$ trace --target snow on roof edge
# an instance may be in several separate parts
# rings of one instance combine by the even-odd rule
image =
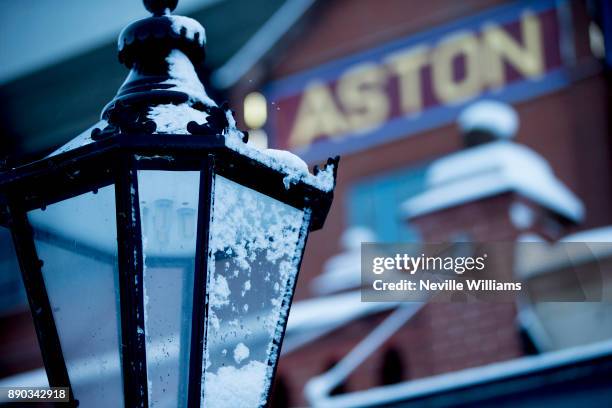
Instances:
[[[612,242],[612,225],[605,226],[581,231],[568,235],[561,239],[562,242]]]
[[[562,183],[555,183],[552,191],[545,192],[531,186],[525,186],[514,180],[505,180],[499,177],[486,176],[477,177],[462,181],[452,185],[432,189],[404,202],[401,206],[404,217],[413,218],[493,196],[505,192],[513,191],[520,194],[576,223],[581,222],[584,218],[584,211],[583,204]]]
[[[311,330],[318,327],[330,324],[347,322],[371,312],[383,311],[397,306],[399,302],[361,302],[361,290],[355,290],[355,291],[304,300],[297,302],[292,306],[287,325],[287,331]]]
[[[515,376],[528,374],[573,363],[612,355],[612,339],[600,342],[532,356],[526,356],[502,362],[471,368],[386,386],[382,386],[328,398],[319,405],[323,407],[361,407],[407,400],[463,387],[475,386],[491,381],[508,379]]]
[[[584,206],[578,197],[556,178],[547,161],[537,153],[525,146],[506,141],[500,141],[460,151],[442,158],[431,164],[427,172],[428,190],[406,201],[401,205],[402,211],[407,218],[412,218],[509,191],[514,191],[551,210],[577,223],[584,219]]]

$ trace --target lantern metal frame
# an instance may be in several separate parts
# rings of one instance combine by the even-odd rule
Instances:
[[[296,276],[287,279],[297,279],[308,233],[321,228],[331,206],[339,157],[328,160],[325,171],[333,171],[331,184],[322,189],[303,177],[293,178],[284,167],[272,165],[236,143],[246,143],[248,135],[236,130],[227,105],[219,107],[181,89],[174,89],[167,83],[172,77],[166,57],[174,50],[182,51],[191,64],[198,65],[204,58],[205,31],[197,22],[181,17],[178,31],[175,22],[168,13],[176,7],[177,0],[144,0],[145,6],[154,16],[129,24],[119,36],[119,60],[132,70],[116,97],[102,110],[105,125],[79,137],[82,143],[73,143],[40,160],[0,173],[0,225],[8,226],[11,231],[49,383],[53,387],[69,387],[70,406],[78,406],[73,393],[66,363],[43,275],[43,263],[37,253],[34,231],[28,219],[28,212],[114,185],[117,235],[117,271],[119,291],[120,337],[120,354],[125,407],[148,407],[148,389],[144,310],[144,262],[138,184],[138,170],[197,171],[200,176],[195,257],[183,264],[193,269],[193,293],[187,391],[187,406],[198,408],[202,403],[202,371],[207,335],[209,246],[214,198],[214,182],[217,175],[297,209],[305,214],[300,225],[293,259],[297,264]],[[189,122],[185,127],[185,134],[156,132],[157,124],[146,118],[150,107],[161,104],[186,104],[193,110],[207,113],[206,123]],[[281,317],[277,324],[272,346],[277,354],[280,350],[287,322],[286,317]],[[92,248],[63,242],[71,248],[107,260],[115,257]],[[281,309],[289,310],[295,288],[287,280]],[[268,355],[267,366],[272,368],[270,385],[276,371],[276,359]],[[198,81],[194,71],[192,80]],[[315,177],[320,170],[315,166]]]
[[[37,209],[111,185],[115,187],[121,332],[121,357],[125,407],[147,407],[148,392],[145,335],[138,327],[144,327],[143,280],[143,254],[138,193],[137,170],[200,171],[200,186],[194,280],[194,293],[189,370],[188,407],[200,407],[203,351],[206,334],[208,250],[210,219],[214,197],[213,185],[216,174],[310,214],[305,220],[310,225],[300,229],[302,245],[297,246],[298,273],[308,233],[321,228],[332,203],[333,190],[323,191],[301,180],[286,187],[284,181],[287,174],[231,148],[222,133],[197,135],[197,126],[192,126],[193,134],[149,134],[145,128],[128,133],[118,131],[90,143],[5,172],[0,175],[0,222],[11,230],[49,383],[53,387],[70,387],[70,381],[42,272],[42,262],[38,257],[32,228],[27,217],[28,211]],[[333,167],[334,183],[339,157],[328,160],[327,165]],[[286,326],[286,319],[282,319],[281,335],[277,345],[280,349]],[[288,289],[289,308],[294,288]],[[75,406],[79,405],[70,390],[70,398]]]
[[[69,387],[71,406],[79,406],[73,394],[68,371],[42,271],[43,264],[37,253],[34,232],[27,213],[114,184],[117,234],[117,261],[120,309],[121,367],[125,407],[148,407],[147,358],[144,328],[143,273],[144,266],[138,188],[138,170],[199,171],[200,176],[195,258],[192,262],[194,269],[194,288],[206,288],[193,291],[187,401],[189,408],[201,405],[202,371],[206,337],[208,299],[207,282],[211,217],[214,201],[214,179],[218,175],[304,212],[294,258],[297,262],[296,280],[309,231],[321,228],[331,206],[339,157],[328,159],[326,171],[334,171],[330,190],[321,189],[301,178],[286,185],[287,171],[274,167],[228,142],[229,131],[240,132],[229,124],[231,113],[224,104],[220,107],[208,105],[181,90],[171,89],[167,81],[171,76],[165,59],[172,50],[181,50],[193,64],[204,60],[205,31],[194,21],[176,31],[169,12],[176,7],[177,0],[144,0],[145,6],[154,16],[131,23],[119,36],[119,60],[133,70],[115,98],[103,109],[102,116],[107,122],[104,128],[94,128],[81,145],[68,147],[35,162],[7,170],[0,174],[0,224],[10,227],[49,383],[53,387]],[[184,103],[209,115],[206,124],[191,122],[185,127],[188,134],[156,133],[156,124],[148,119],[146,113],[152,105]],[[279,353],[287,322],[286,316],[277,323],[273,346]],[[287,283],[282,307],[290,308],[294,287]],[[270,385],[274,377],[277,363],[268,357],[268,367],[273,367]],[[91,255],[93,248],[80,248]],[[245,144],[248,135],[243,133]]]

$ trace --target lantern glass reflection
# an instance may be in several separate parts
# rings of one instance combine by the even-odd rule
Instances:
[[[189,355],[193,304],[194,271],[199,183],[201,174],[196,171],[168,171],[140,170],[138,174],[138,180],[144,265],[143,276],[144,309],[147,364],[147,376],[149,383],[149,403],[150,407],[161,406],[185,407],[187,403]]]
[[[119,290],[117,272],[117,237],[114,186],[107,186],[94,193],[83,194],[49,206],[45,209],[29,211],[28,217],[33,229],[36,248],[39,257],[43,262],[42,273],[67,368],[75,398],[80,401],[80,405],[90,407],[123,406],[123,388],[120,367],[120,343]]]
[[[254,407],[264,405],[276,359],[297,271],[310,213],[295,208],[217,175],[215,179],[210,231],[210,255],[208,274],[208,300],[207,327],[204,353],[203,396],[202,405],[213,408],[225,406],[230,399],[235,407]]]

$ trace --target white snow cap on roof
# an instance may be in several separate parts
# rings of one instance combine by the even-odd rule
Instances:
[[[360,226],[352,226],[343,232],[340,240],[343,248],[346,251],[352,250],[356,250],[360,251],[362,242],[374,242],[376,238],[374,232],[370,229],[366,227]]]
[[[361,316],[390,309],[398,306],[398,302],[361,302],[361,290],[356,290],[348,292],[299,301],[294,304],[291,309],[287,325],[287,332],[292,333],[317,329],[324,326],[331,325],[335,327],[349,322]]]
[[[584,216],[584,208],[582,202],[560,181],[556,178],[548,162],[534,151],[522,145],[507,141],[498,141],[467,149],[435,161],[428,170],[426,176],[427,191],[402,203],[402,211],[406,217],[411,218],[467,203],[506,192],[513,191],[529,199],[574,222],[580,222]]]
[[[562,239],[563,242],[612,242],[612,226],[606,226],[593,229],[580,231],[573,234],[567,236]]]
[[[510,139],[514,137],[519,127],[519,119],[517,114],[513,107],[507,104],[498,101],[490,100],[483,100],[474,103],[463,110],[458,119],[459,127],[464,134],[476,129],[488,131],[501,139]]]
[[[368,228],[360,226],[353,226],[344,231],[340,239],[344,251],[330,258],[325,264],[323,268],[323,272],[312,281],[311,286],[314,292],[320,295],[333,293],[349,289],[359,288],[361,285],[361,246],[362,242],[374,242],[376,239],[374,232]]]

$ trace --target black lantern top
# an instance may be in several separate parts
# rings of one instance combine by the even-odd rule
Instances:
[[[145,5],[154,15],[129,24],[120,34],[118,44],[119,60],[131,70],[115,97],[103,109],[100,122],[42,160],[11,169],[0,175],[0,188],[10,193],[15,188],[26,188],[30,193],[22,198],[27,208],[40,208],[57,201],[72,193],[63,193],[57,187],[67,180],[71,186],[80,186],[79,193],[91,189],[88,185],[92,177],[104,185],[112,173],[112,160],[102,155],[133,154],[140,160],[153,167],[159,165],[169,168],[187,168],[204,155],[214,151],[218,155],[216,163],[241,178],[254,180],[257,189],[299,207],[314,204],[312,229],[320,228],[331,203],[338,158],[330,158],[321,169],[316,165],[312,175],[303,161],[290,153],[271,149],[260,150],[248,145],[248,133],[237,129],[233,114],[226,104],[219,105],[208,96],[197,73],[205,58],[205,30],[197,21],[187,17],[169,14],[177,5],[177,0],[144,0]],[[247,176],[241,166],[254,165]],[[181,154],[181,159],[174,157],[174,153]],[[96,175],[88,174],[90,168]]]
[[[123,29],[118,40],[118,60],[131,70],[128,77],[113,100],[104,109],[101,116],[115,128],[125,131],[136,122],[144,123],[148,132],[157,130],[167,133],[174,130],[162,125],[160,129],[153,129],[152,123],[146,123],[146,119],[150,116],[152,107],[162,105],[185,105],[180,113],[190,112],[194,120],[203,117],[190,109],[209,114],[216,105],[207,95],[194,68],[202,64],[205,57],[205,30],[198,22],[190,18],[172,15],[168,12],[176,7],[176,1],[146,1],[145,4],[154,16],[133,22]],[[167,120],[172,113],[179,113],[179,109],[162,109]]]

